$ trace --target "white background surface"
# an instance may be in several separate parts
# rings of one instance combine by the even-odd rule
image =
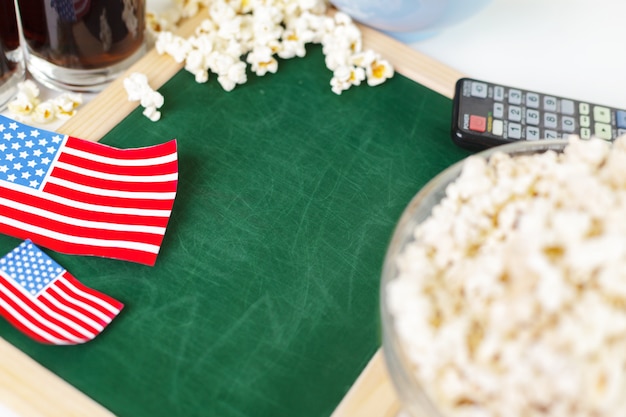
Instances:
[[[620,0],[492,0],[489,4],[466,20],[444,29],[434,36],[420,42],[410,43],[413,48],[434,58],[471,77],[571,98],[626,109],[626,1]]]

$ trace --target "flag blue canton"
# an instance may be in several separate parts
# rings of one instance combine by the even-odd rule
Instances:
[[[15,249],[0,259],[0,269],[33,296],[37,296],[42,291],[57,277],[66,271],[47,255],[29,241],[24,241]]]
[[[0,116],[0,180],[39,190],[55,159],[63,143],[64,136],[54,132],[36,129]]]

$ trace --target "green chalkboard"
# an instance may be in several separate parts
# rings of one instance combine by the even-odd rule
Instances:
[[[179,188],[170,223],[155,267],[106,259],[47,253],[85,284],[124,302],[127,307],[99,337],[85,345],[65,347],[39,345],[0,320],[0,335],[120,417],[221,416],[315,417],[330,415],[380,345],[378,298],[380,272],[385,252],[397,220],[413,195],[433,176],[469,153],[454,146],[449,137],[451,100],[399,75],[379,87],[360,86],[337,96],[329,88],[330,72],[325,68],[320,47],[310,47],[307,58],[282,61],[278,73],[262,77],[250,76],[248,83],[227,94],[214,79],[199,86],[187,72],[180,72],[159,90],[165,97],[162,120],[153,124],[138,109],[103,138],[103,143],[122,148],[146,146],[177,138],[179,150]],[[20,242],[1,235],[0,248],[3,255]]]

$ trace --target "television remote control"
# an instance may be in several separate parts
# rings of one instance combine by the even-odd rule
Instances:
[[[457,81],[453,105],[452,138],[457,145],[474,150],[478,150],[502,144],[523,140],[566,139],[568,135],[577,135],[584,139],[595,137],[610,141],[621,135],[626,133],[626,111],[583,101],[575,100],[468,78],[463,78]]]

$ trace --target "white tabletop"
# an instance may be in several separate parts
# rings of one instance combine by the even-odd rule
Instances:
[[[482,9],[465,20],[444,29],[434,36],[422,41],[410,43],[413,48],[471,77],[550,94],[626,109],[626,25],[623,20],[626,15],[626,2],[619,0],[493,0]]]

